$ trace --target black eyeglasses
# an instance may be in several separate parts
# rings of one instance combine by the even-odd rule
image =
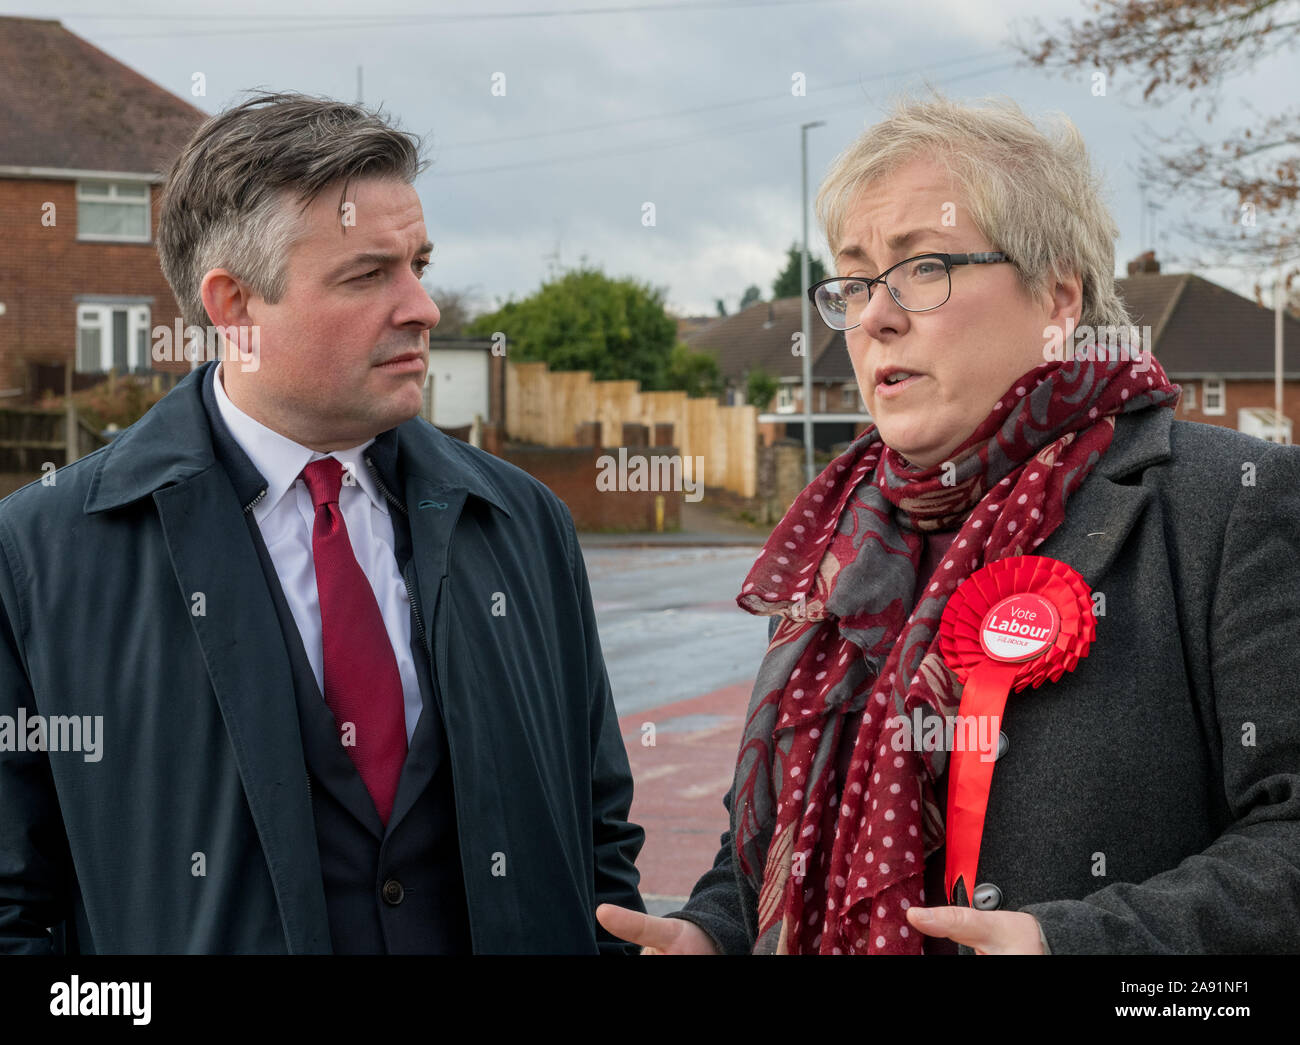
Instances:
[[[885,284],[896,304],[910,312],[923,312],[937,308],[947,301],[951,293],[951,268],[957,265],[1011,262],[1010,257],[999,251],[970,253],[927,253],[903,260],[876,277],[834,277],[821,281],[809,288],[808,295],[826,324],[835,330],[849,330],[859,325],[862,311],[870,301],[873,285]]]

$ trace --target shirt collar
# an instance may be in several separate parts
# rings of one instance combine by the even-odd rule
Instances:
[[[266,481],[266,495],[253,507],[254,518],[260,525],[299,478],[303,468],[313,461],[332,455],[354,475],[358,484],[376,508],[388,515],[389,508],[364,462],[364,452],[375,442],[373,438],[354,447],[323,453],[302,445],[260,423],[236,406],[224,391],[220,363],[214,370],[212,381],[218,410],[231,435]]]

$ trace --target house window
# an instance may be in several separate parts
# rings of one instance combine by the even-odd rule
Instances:
[[[852,411],[856,410],[858,403],[858,390],[855,386],[849,385],[843,385],[842,390],[841,409],[848,411]]]
[[[105,373],[113,368],[119,374],[152,372],[152,363],[150,341],[150,308],[146,305],[107,305],[83,304],[78,306],[76,371],[82,373]]]
[[[819,389],[819,411],[824,414],[827,410],[827,389],[823,387]]]
[[[78,208],[77,236],[79,240],[146,242],[150,241],[150,185],[144,182],[78,182],[76,193]]]
[[[795,409],[793,391],[793,387],[787,384],[783,384],[778,388],[776,409],[778,413],[793,413]]]
[[[1194,382],[1181,383],[1182,392],[1181,405],[1184,411],[1196,410],[1196,386]]]
[[[1224,379],[1206,379],[1204,382],[1202,410],[1206,415],[1224,415],[1226,411]]]

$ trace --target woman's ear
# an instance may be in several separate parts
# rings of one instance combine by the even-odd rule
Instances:
[[[1082,313],[1082,278],[1077,272],[1071,271],[1064,277],[1050,277],[1047,306],[1049,310],[1047,322],[1065,330],[1068,319],[1072,321],[1071,328],[1080,325]]]

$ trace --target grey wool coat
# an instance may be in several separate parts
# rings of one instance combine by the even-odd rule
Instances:
[[[1174,420],[1172,410],[1155,408],[1119,416],[1112,446],[1067,505],[1064,522],[1035,552],[1067,562],[1106,600],[1090,654],[1057,682],[1010,695],[1001,727],[1010,742],[995,764],[976,880],[995,909],[1028,912],[1038,919],[1051,954],[1300,953],[1300,448],[1278,446],[1220,427]],[[756,896],[735,863],[733,794],[723,800],[732,819],[713,867],[700,878],[680,916],[699,925],[725,953],[748,953],[756,936]]]

